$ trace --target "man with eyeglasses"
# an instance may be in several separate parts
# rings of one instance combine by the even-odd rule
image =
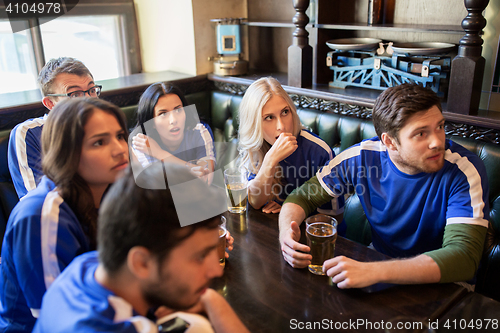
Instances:
[[[17,193],[20,199],[37,186],[43,174],[41,162],[41,133],[47,114],[41,117],[27,120],[19,124],[11,131],[8,150],[8,166]],[[88,96],[93,97],[98,97],[103,86],[96,85],[92,75],[88,69],[81,61],[68,57],[61,57],[47,62],[39,73],[38,82],[43,96],[42,103],[49,111],[62,99]]]

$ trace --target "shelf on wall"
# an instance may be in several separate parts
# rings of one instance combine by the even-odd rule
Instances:
[[[461,34],[465,33],[463,29],[460,25],[436,25],[414,24],[385,24],[369,25],[366,23],[346,23],[344,24],[314,24],[313,26],[317,28],[323,29],[340,30],[378,30],[376,31],[384,30],[388,31],[409,32],[440,33]]]
[[[315,98],[319,98],[327,100],[332,100],[338,102],[363,106],[368,107],[372,107],[375,100],[382,91],[354,87],[350,87],[346,89],[334,88],[331,87],[327,84],[320,84],[307,88],[302,88],[292,87],[287,85],[288,77],[287,73],[265,72],[250,70],[250,73],[236,77],[232,76],[221,76],[213,74],[208,74],[208,78],[209,80],[232,84],[246,85],[250,85],[256,80],[262,77],[274,77],[281,83],[286,91],[290,94],[297,94]]]
[[[247,86],[251,84],[256,80],[262,77],[272,76],[280,82],[287,93],[300,95],[334,101],[352,105],[357,105],[372,108],[377,96],[383,91],[356,87],[348,87],[344,89],[330,87],[328,84],[316,84],[308,88],[300,88],[288,86],[287,83],[288,78],[287,73],[265,72],[254,70],[250,70],[249,74],[238,76],[221,76],[213,74],[208,74],[208,79],[212,81],[216,81],[228,84],[243,85]],[[447,103],[443,102],[442,105],[444,111],[443,114],[447,121],[468,124],[481,127],[500,130],[500,113],[486,110],[480,110],[477,116],[464,115],[450,112],[447,112]]]
[[[282,20],[284,21],[254,21],[242,22],[243,25],[253,26],[260,27],[269,27],[274,28],[278,27],[285,28],[295,28],[296,26],[291,21],[287,20]],[[308,28],[313,27],[312,23],[307,25]]]

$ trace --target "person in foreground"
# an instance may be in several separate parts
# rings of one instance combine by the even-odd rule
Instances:
[[[303,128],[293,102],[277,80],[271,77],[256,80],[246,91],[239,109],[239,149],[242,165],[250,171],[248,190],[248,198],[250,205],[256,209],[262,209],[264,213],[278,213],[281,208],[281,204],[290,193],[310,178],[323,166],[335,156],[331,148],[319,137]],[[341,215],[343,211],[343,198],[335,198],[318,209],[318,212],[335,216]]]
[[[176,205],[186,204],[196,207],[208,206],[213,198],[212,190],[181,165],[155,163],[141,173],[142,182],[151,188],[160,182],[167,183],[167,189],[155,190],[138,187],[130,171],[113,185],[106,197],[99,213],[98,234],[98,251],[85,254],[75,259],[54,283],[45,296],[40,315],[33,332],[158,332],[153,313],[167,313],[180,310],[196,313],[202,313],[207,316],[216,332],[249,332],[222,296],[209,287],[211,279],[222,275],[222,268],[219,263],[217,252],[219,215],[181,228]],[[180,203],[172,192],[176,191],[175,185],[188,183],[197,188],[184,197],[185,202]]]
[[[27,120],[19,124],[11,131],[8,149],[8,166],[17,193],[20,199],[40,183],[43,173],[41,160],[42,148],[41,138],[42,130],[47,118],[47,114],[41,117]],[[60,101],[68,98],[83,97],[87,95],[91,97],[99,97],[102,86],[96,85],[92,75],[86,66],[77,59],[66,57],[49,60],[39,73],[38,82],[43,96],[42,103],[49,111]]]
[[[439,98],[433,91],[414,84],[404,84],[386,90],[377,98],[373,111],[373,121],[378,137],[363,141],[341,153],[286,200],[279,218],[281,247],[284,258],[292,267],[306,267],[310,262],[309,247],[299,243],[300,231],[298,226],[310,210],[332,198],[355,190],[360,200],[372,229],[372,242],[376,250],[397,259],[373,263],[360,262],[341,256],[324,261],[323,270],[339,288],[360,288],[380,282],[406,284],[467,281],[474,278],[481,256],[489,219],[488,184],[484,165],[478,156],[445,137],[443,117]]]
[[[42,297],[54,280],[77,255],[96,249],[97,213],[104,193],[128,165],[127,129],[125,123],[125,117],[119,108],[105,101],[94,98],[77,98],[59,102],[47,117],[42,135],[42,167],[45,175],[37,188],[29,192],[14,208],[9,218],[2,246],[0,272],[0,332],[31,332],[41,307]]]

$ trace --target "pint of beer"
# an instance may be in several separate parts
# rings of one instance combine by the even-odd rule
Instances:
[[[315,214],[317,215],[313,215],[305,219],[306,227],[306,229],[308,225],[313,223],[320,222],[326,223],[334,225],[335,229],[337,229],[338,224],[337,220],[333,217],[329,215],[323,214]]]
[[[229,168],[224,171],[224,180],[226,188],[228,208],[229,212],[234,213],[242,213],[246,211],[247,197],[247,184],[248,186],[247,174],[246,172],[237,168]]]
[[[221,221],[219,224],[219,238],[217,248],[218,255],[219,257],[219,262],[220,264],[224,269],[225,265],[225,260],[226,240],[227,229],[226,226],[226,218],[223,216],[221,216]]]
[[[322,269],[323,262],[334,257],[335,245],[337,237],[337,232],[336,225],[321,222],[317,222],[307,225],[306,230],[307,244],[310,248],[312,257],[311,264],[307,267],[311,273],[318,275],[325,275]]]

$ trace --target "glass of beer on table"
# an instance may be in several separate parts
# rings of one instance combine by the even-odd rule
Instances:
[[[226,240],[227,231],[226,224],[226,218],[222,215],[221,218],[219,225],[219,237],[217,249],[219,260],[220,265],[224,268],[225,266],[225,260]]]
[[[323,214],[315,214],[317,215],[313,215],[305,219],[306,229],[308,225],[313,223],[320,222],[331,224],[335,226],[335,229],[337,229],[338,224],[337,220],[333,217],[329,215]]]
[[[227,197],[228,210],[232,213],[243,213],[246,211],[247,197],[247,186],[248,184],[247,171],[243,169],[237,168],[229,168],[224,171],[224,180],[226,189]]]
[[[312,257],[311,264],[307,266],[311,273],[318,275],[325,275],[322,269],[323,262],[334,257],[335,245],[337,237],[337,223],[332,224],[323,222],[315,222],[306,226],[306,232],[307,244],[310,248]]]

